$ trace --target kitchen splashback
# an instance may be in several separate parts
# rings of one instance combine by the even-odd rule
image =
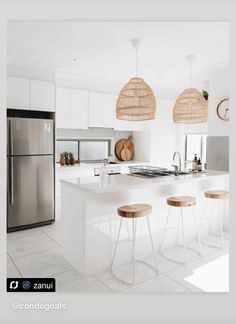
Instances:
[[[60,153],[65,151],[69,151],[73,153],[75,158],[79,158],[79,144],[78,146],[80,140],[88,140],[86,141],[94,140],[98,141],[100,140],[104,141],[105,140],[109,141],[109,154],[114,155],[114,146],[117,141],[122,138],[128,138],[133,133],[128,131],[115,131],[109,128],[91,128],[87,130],[65,129],[57,129],[56,140],[57,140],[56,151],[56,161],[58,162],[60,158]]]

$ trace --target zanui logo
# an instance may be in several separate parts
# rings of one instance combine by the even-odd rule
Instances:
[[[14,290],[18,288],[19,282],[17,281],[11,281],[9,287],[10,289]]]

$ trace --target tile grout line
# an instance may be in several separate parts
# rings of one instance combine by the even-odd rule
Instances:
[[[91,278],[95,279],[99,282],[106,288],[111,292],[114,292],[102,282],[101,281],[101,280],[94,275],[90,275],[90,276],[85,277],[87,276],[83,277],[86,278]],[[74,271],[78,272],[79,275],[83,278],[82,274],[81,276],[80,273],[74,268],[70,268],[72,269],[68,270],[58,273],[53,273],[55,274],[48,276],[51,277],[58,275],[64,274],[73,270]]]
[[[58,243],[56,242],[49,234],[44,231],[42,230],[44,229],[40,229],[42,233],[46,235],[49,239],[60,247],[63,247]]]
[[[100,280],[100,278],[95,275],[92,275],[92,277],[94,277],[96,279],[105,287],[110,291],[113,293],[116,291],[113,290],[108,286]]]
[[[138,283],[134,286],[132,288],[135,287],[137,287],[149,281],[154,279],[156,277],[156,278],[165,277],[173,283],[175,283],[183,288],[184,288],[190,292],[191,292],[191,290],[187,288],[175,280],[171,278],[170,278],[163,273],[161,271],[159,276],[155,276],[155,277],[149,278],[143,281]],[[120,291],[123,292],[124,292],[128,290],[129,289],[132,287],[128,287]],[[155,292],[158,293],[158,292],[159,291]]]
[[[148,280],[155,278],[158,275],[154,275],[146,279],[139,281],[136,286],[145,282]],[[123,288],[117,291],[116,290],[112,290],[111,288],[107,286],[112,292],[119,293],[123,292],[125,290],[130,288],[129,286],[125,288]],[[102,280],[98,277],[97,276],[97,275],[94,276],[106,286],[106,284],[102,282]],[[117,280],[119,282],[115,277],[114,276],[114,280]],[[105,273],[107,271],[109,271],[107,270],[105,271],[103,272]],[[102,275],[102,274],[103,273],[99,274]]]
[[[14,261],[11,256],[7,253],[7,255],[10,259],[19,273],[22,278],[23,278],[23,275]],[[7,275],[8,277],[8,272]]]
[[[24,255],[15,257],[13,258],[13,256],[11,256],[12,259],[14,260],[26,257],[31,256],[35,254],[38,254],[50,251],[51,250],[55,250],[61,248],[59,247],[53,247],[55,248],[50,248],[45,250],[34,252]],[[10,256],[10,252],[8,250],[8,255]]]
[[[165,274],[163,274],[165,277],[174,282],[180,286],[184,288],[190,292],[195,292],[193,291],[189,288],[185,286],[181,283],[175,279],[172,278]]]

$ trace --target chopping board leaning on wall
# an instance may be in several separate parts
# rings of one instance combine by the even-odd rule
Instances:
[[[134,158],[134,151],[133,136],[129,136],[128,139],[121,139],[118,141],[117,142],[115,146],[115,154],[118,159],[122,161],[128,161]]]

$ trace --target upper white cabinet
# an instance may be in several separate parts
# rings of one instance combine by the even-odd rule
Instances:
[[[115,114],[115,96],[113,95],[101,93],[94,92],[90,92],[89,95],[89,127],[97,127],[114,128]]]
[[[49,82],[42,81],[36,80],[31,80],[23,78],[13,77],[8,77],[7,86],[7,107],[17,109],[25,109],[45,111],[55,111],[55,87],[53,83]]]
[[[49,111],[55,111],[55,87],[54,83],[36,80],[31,80],[30,83],[30,100],[31,108],[32,110]]]
[[[19,109],[30,109],[30,80],[21,78],[12,77],[8,77],[7,80],[7,106],[8,108]]]
[[[56,90],[56,127],[59,128],[69,128],[69,115],[70,97],[70,90],[66,88],[61,87],[57,87]]]
[[[89,128],[88,127],[88,92],[72,89],[60,87],[57,87],[56,92],[56,116],[57,128],[85,129]]]
[[[73,129],[87,129],[88,127],[88,103],[89,97],[88,92],[78,90],[70,89],[70,96],[69,117],[69,127]]]

